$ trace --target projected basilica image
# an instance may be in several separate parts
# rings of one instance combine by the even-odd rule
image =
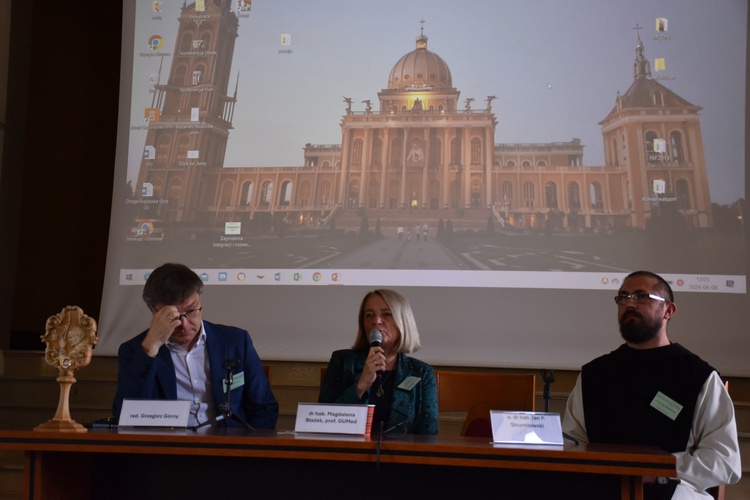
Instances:
[[[700,107],[665,87],[654,74],[638,27],[634,32],[634,60],[623,60],[622,65],[633,65],[633,79],[624,93],[611,96],[612,108],[601,110],[600,126],[606,164],[584,165],[584,144],[577,138],[547,143],[505,143],[495,134],[503,103],[514,96],[490,95],[480,98],[463,98],[453,84],[450,62],[430,50],[423,22],[415,41],[392,66],[382,68],[387,87],[378,91],[376,102],[352,99],[362,89],[352,89],[331,106],[341,106],[341,135],[339,144],[312,144],[300,139],[300,165],[291,167],[224,165],[227,141],[242,141],[243,130],[233,129],[232,116],[242,100],[230,69],[238,35],[238,15],[227,6],[206,1],[204,11],[197,13],[193,3],[183,7],[170,67],[161,68],[154,86],[150,120],[134,196],[149,210],[136,213],[128,238],[184,238],[190,231],[249,237],[279,233],[289,237],[327,229],[395,238],[425,224],[433,236],[458,227],[467,231],[513,234],[582,235],[645,231],[654,217],[667,213],[688,228],[710,228],[714,225],[702,141]]]

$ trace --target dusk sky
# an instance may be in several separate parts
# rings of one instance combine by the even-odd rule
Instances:
[[[498,121],[494,143],[529,143],[562,142],[580,138],[584,146],[584,166],[604,165],[600,122],[612,110],[618,92],[624,93],[633,82],[633,64],[638,24],[648,60],[663,56],[666,62],[664,85],[692,103],[703,107],[701,121],[712,202],[729,203],[744,195],[744,125],[746,0],[529,0],[525,1],[467,0],[461,1],[425,0],[364,2],[360,0],[293,1],[254,0],[249,17],[240,20],[229,90],[231,95],[239,72],[238,98],[224,167],[302,166],[304,144],[341,144],[340,120],[346,108],[342,97],[352,97],[354,111],[364,111],[363,100],[372,100],[375,112],[379,109],[377,93],[387,87],[390,70],[403,55],[415,49],[415,40],[423,23],[429,50],[439,55],[449,66],[461,102],[473,96],[475,108],[484,106],[487,95],[498,96],[492,105]],[[162,20],[152,20],[151,0],[141,0],[138,5],[140,19],[135,34],[132,113],[131,125],[142,124],[143,109],[151,104],[148,76],[158,70],[159,57],[143,57],[150,35],[160,34],[165,42],[161,52],[173,53],[181,0],[163,0]],[[136,179],[145,138],[145,131],[130,132],[128,180]],[[656,17],[667,17],[669,40],[654,40]],[[281,47],[281,33],[291,34],[291,46]],[[163,82],[167,78],[171,57],[164,57]]]

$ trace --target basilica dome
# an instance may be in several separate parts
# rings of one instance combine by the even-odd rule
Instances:
[[[427,49],[427,37],[420,33],[416,41],[416,49],[400,58],[391,71],[388,83],[388,89],[403,91],[414,90],[452,90],[452,77],[448,66],[441,57]]]

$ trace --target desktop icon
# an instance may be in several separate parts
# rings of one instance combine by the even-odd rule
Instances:
[[[157,35],[153,35],[149,38],[148,47],[151,50],[159,50],[163,45],[163,39],[161,36]]]
[[[225,222],[225,226],[224,233],[226,235],[241,235],[241,222]]]
[[[666,140],[664,139],[657,138],[653,140],[653,152],[657,153],[662,154],[666,153]]]
[[[155,150],[154,146],[148,145],[144,147],[143,158],[145,160],[154,160],[155,158]]]
[[[141,196],[144,197],[152,197],[154,193],[154,189],[153,184],[147,182],[142,184],[141,191]]]
[[[159,123],[160,121],[160,108],[144,108],[144,119],[146,124]]]
[[[281,45],[286,47],[291,45],[291,35],[288,33],[282,33],[280,37],[280,41]]]
[[[132,233],[139,237],[148,237],[154,232],[154,228],[153,219],[138,219]]]
[[[162,8],[162,4],[161,0],[152,0],[152,12],[157,13],[161,13]]]
[[[247,12],[251,11],[252,1],[253,0],[237,0],[236,3],[236,11],[239,12]]]
[[[195,3],[195,9],[197,12],[201,12],[205,11],[205,0],[196,0]]]
[[[200,120],[200,116],[199,111],[200,113],[200,108],[196,107],[192,107],[194,108],[191,108],[191,121],[196,122]]]
[[[199,150],[187,150],[187,152],[186,154],[188,159],[198,159],[199,157]]]
[[[655,27],[656,31],[661,32],[666,32],[668,29],[668,22],[667,18],[661,17],[657,17],[655,21],[656,26]]]
[[[655,58],[654,63],[654,67],[655,71],[665,71],[666,67],[665,58]]]
[[[662,194],[666,193],[666,181],[662,179],[654,179],[652,182],[652,189],[653,193],[658,194]]]

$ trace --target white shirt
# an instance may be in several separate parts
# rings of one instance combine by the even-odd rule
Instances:
[[[206,348],[206,334],[202,323],[198,340],[191,350],[187,351],[181,346],[172,342],[167,342],[166,346],[168,347],[174,365],[177,385],[177,399],[192,401],[188,425],[196,426],[214,417],[215,413],[211,388],[209,361]]]
[[[675,452],[677,477],[681,480],[673,495],[672,500],[702,499],[713,499],[705,489],[722,484],[733,484],[739,481],[741,474],[741,460],[733,404],[718,373],[714,371],[708,378],[698,396],[690,434],[685,452]],[[583,404],[580,373],[577,382],[567,401],[565,415],[562,425],[562,431],[574,438],[588,443]]]

